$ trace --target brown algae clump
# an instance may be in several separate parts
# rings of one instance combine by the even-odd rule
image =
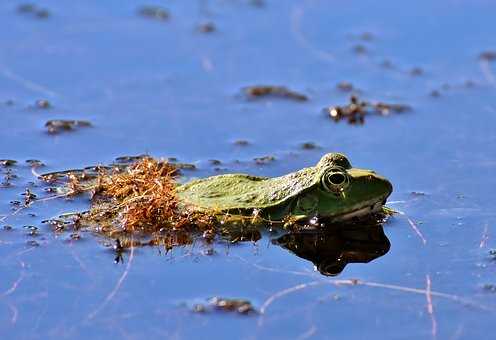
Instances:
[[[177,167],[167,162],[158,161],[152,158],[144,158],[125,168],[101,169],[98,176],[88,183],[80,180],[79,176],[69,176],[68,183],[69,194],[92,191],[91,206],[89,211],[77,216],[78,222],[82,225],[95,226],[99,231],[112,234],[116,232],[151,232],[177,230],[190,228],[199,230],[212,229],[214,224],[212,219],[207,213],[189,212],[187,208],[180,204],[176,191],[178,172]]]

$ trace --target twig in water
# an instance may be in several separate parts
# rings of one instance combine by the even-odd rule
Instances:
[[[321,275],[315,275],[315,274],[311,272],[299,271],[294,271],[284,270],[276,268],[268,267],[253,263],[240,256],[236,256],[233,256],[244,262],[250,265],[251,265],[257,269],[272,272],[278,273],[289,274],[304,276],[313,277],[318,277]]]
[[[488,229],[488,224],[486,223],[484,228],[481,240],[479,246],[479,248],[483,248],[486,247],[487,242],[489,238]]]
[[[432,299],[431,283],[431,279],[429,274],[427,274],[426,277],[426,289],[427,311],[429,315],[430,315],[432,328],[431,329],[431,333],[434,339],[437,337],[437,323],[434,311]]]
[[[12,316],[10,321],[14,326],[17,321],[18,317],[18,310],[16,306],[11,304],[12,303],[8,303],[8,305],[12,313]]]
[[[131,247],[130,253],[127,264],[125,270],[117,282],[113,289],[107,296],[103,302],[92,312],[87,316],[86,320],[89,321],[93,319],[99,312],[103,310],[114,297],[117,293],[129,273],[134,256],[134,250],[133,241],[131,238],[131,243],[130,247]]]
[[[24,78],[13,72],[8,68],[4,65],[0,65],[0,74],[6,78],[15,82],[18,83],[27,89],[36,92],[40,93],[44,95],[52,97],[56,97],[58,94],[45,87],[30,80]]]
[[[5,293],[0,294],[0,298],[10,295],[15,292],[22,280],[24,279],[25,275],[24,270],[25,266],[24,262],[20,262],[22,269],[16,281],[15,280],[11,287],[4,292]]]
[[[424,246],[425,244],[426,246],[427,241],[415,222],[407,216],[404,212],[397,210],[397,212],[401,215],[405,216],[409,224],[416,234],[421,240]]]
[[[428,289],[406,287],[404,286],[376,282],[366,281],[355,279],[331,279],[329,280],[318,280],[300,284],[289,288],[287,288],[275,293],[265,300],[260,309],[260,314],[264,315],[270,305],[271,305],[277,300],[285,296],[298,291],[308,288],[327,284],[337,286],[365,286],[399,291],[407,293],[418,294],[429,296],[430,299],[435,296],[466,305],[473,306],[486,311],[494,311],[494,309],[480,304],[468,299],[463,298],[459,296],[440,292],[432,291],[429,285]],[[259,325],[262,321],[260,319]]]
[[[317,330],[316,326],[315,325],[311,325],[311,327],[297,338],[298,340],[302,340],[312,338],[316,334]]]
[[[287,295],[306,288],[321,285],[328,283],[324,281],[311,281],[313,282],[304,283],[279,291],[272,295],[267,299],[265,301],[260,308],[260,314],[264,315],[266,311],[269,306],[278,299]]]
[[[301,24],[304,13],[303,7],[293,7],[291,14],[291,31],[297,42],[304,48],[308,50],[317,57],[322,60],[330,62],[334,61],[334,57],[331,53],[322,50],[313,46],[305,36],[302,31]]]

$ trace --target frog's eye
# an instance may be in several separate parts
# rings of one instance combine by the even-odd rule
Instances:
[[[343,168],[339,167],[334,167],[325,172],[321,179],[322,186],[326,191],[338,194],[341,194],[349,185],[349,177],[347,173]]]

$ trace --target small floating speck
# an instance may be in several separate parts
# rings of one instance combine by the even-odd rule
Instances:
[[[50,16],[50,12],[46,9],[44,8],[40,8],[33,4],[29,3],[23,3],[25,4],[20,4],[17,8],[17,12],[22,15],[30,16],[34,18],[41,19],[45,19],[49,17]]]
[[[282,86],[262,85],[257,85],[255,86],[250,86],[243,89],[248,99],[254,99],[266,97],[276,97],[286,99],[291,99],[297,101],[307,101],[308,97],[304,94],[291,90],[286,87]]]
[[[51,108],[51,104],[48,100],[44,99],[40,99],[35,102],[35,106],[40,109],[47,109]]]
[[[409,75],[416,76],[420,76],[424,74],[424,72],[422,68],[418,67],[415,67],[411,69],[409,73],[411,74]]]
[[[234,145],[241,146],[247,146],[251,144],[246,140],[236,140],[235,142],[234,140]]]
[[[359,44],[352,46],[352,50],[355,54],[362,55],[366,54],[368,53],[368,49],[363,45]]]
[[[312,142],[305,142],[300,145],[301,149],[306,150],[314,150],[319,148],[319,147],[316,143]]]
[[[142,7],[138,9],[138,14],[143,17],[146,18],[159,21],[166,21],[170,18],[170,14],[169,13],[166,9],[159,6],[142,6]]]
[[[45,127],[47,128],[48,133],[52,134],[56,134],[60,133],[64,131],[73,131],[78,128],[85,127],[91,127],[92,125],[89,121],[79,120],[50,120],[45,123]]]
[[[277,159],[273,156],[269,155],[266,156],[254,158],[255,163],[259,165],[264,165],[272,162],[276,160]]]
[[[344,92],[351,92],[354,88],[352,84],[352,83],[345,81],[341,81],[343,82],[339,82],[336,86],[338,89]]]
[[[479,54],[479,59],[482,60],[490,62],[495,61],[496,61],[496,51],[485,51]]]
[[[218,311],[234,313],[245,315],[258,313],[250,301],[242,299],[235,299],[218,297],[214,297],[208,300],[208,304],[195,304],[192,309],[193,312],[198,313],[205,313],[214,311]]]
[[[439,90],[432,90],[429,95],[432,97],[437,98],[441,96],[441,94]]]
[[[197,28],[198,31],[202,33],[211,33],[216,31],[216,27],[214,23],[212,22],[203,22],[205,23],[200,23]]]
[[[484,284],[483,287],[484,290],[492,293],[496,293],[496,285],[494,284]]]

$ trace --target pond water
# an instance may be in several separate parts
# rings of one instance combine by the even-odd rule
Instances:
[[[496,64],[488,51],[496,50],[495,2],[489,1],[297,1],[154,1],[168,10],[169,19],[139,15],[143,1],[44,1],[19,11],[19,0],[0,3],[0,113],[2,118],[0,158],[18,160],[16,166],[0,168],[3,178],[12,170],[11,186],[0,188],[0,248],[0,336],[4,338],[71,338],[119,336],[125,338],[272,338],[464,339],[487,338],[496,313],[496,263],[489,251],[496,246],[495,232],[496,144]],[[373,169],[390,179],[395,187],[389,205],[398,211],[382,228],[329,234],[322,239],[314,235],[286,236],[266,231],[258,242],[215,243],[212,254],[202,242],[168,251],[154,247],[135,248],[124,253],[122,262],[114,263],[115,254],[106,244],[110,241],[93,234],[56,233],[41,221],[64,212],[87,209],[87,199],[39,201],[13,216],[12,200],[21,200],[26,187],[41,196],[44,190],[24,160],[39,159],[47,166],[35,170],[46,172],[110,163],[118,156],[148,153],[156,157],[176,157],[179,161],[194,163],[198,169],[187,173],[192,178],[218,173],[208,160],[219,159],[223,172],[244,172],[273,177],[315,164],[325,152],[344,152],[355,166]],[[348,104],[350,93],[336,88],[343,81],[350,82],[361,99],[410,105],[411,112],[366,116],[363,126],[334,121],[323,113],[323,107]],[[215,296],[248,299],[259,312],[248,315],[232,313],[193,313],[190,306]],[[308,95],[308,102],[277,98],[245,99],[242,88],[254,85],[280,85]],[[50,135],[43,125],[53,119],[89,120],[93,126]],[[275,161],[257,165],[252,158],[273,155]],[[319,146],[309,151],[300,146],[307,141]],[[201,32],[206,23],[214,23],[214,32]],[[37,107],[36,100],[48,100],[50,108]],[[350,264],[335,269],[336,258]],[[322,276],[315,267],[336,277]],[[314,244],[307,252],[300,244]],[[248,140],[248,145],[237,145],[237,140]]]

